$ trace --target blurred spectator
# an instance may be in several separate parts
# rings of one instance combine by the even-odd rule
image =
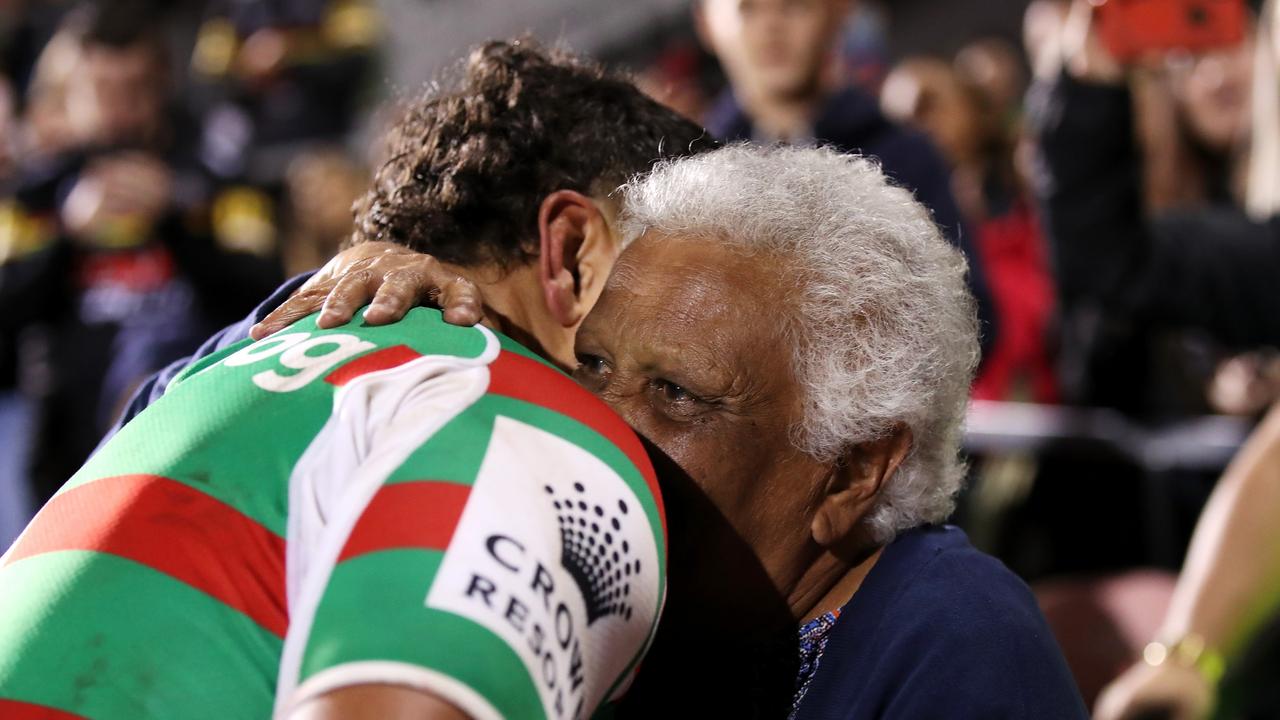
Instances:
[[[1128,80],[1135,100],[1135,118],[1144,165],[1145,202],[1149,213],[1219,204],[1244,207],[1250,127],[1249,103],[1254,47],[1248,35],[1245,41],[1233,47],[1211,49],[1197,54],[1175,53],[1132,74]]]
[[[1018,84],[1022,67],[1000,67],[1008,59],[990,42],[963,49],[953,64],[933,58],[905,59],[890,72],[881,90],[881,107],[889,118],[916,126],[930,135],[947,158],[952,169],[951,183],[968,227],[974,229],[1000,330],[974,381],[971,396],[977,400],[1025,400],[1053,403],[1058,397],[1050,336],[1055,305],[1054,290],[1043,239],[1022,177],[1015,168],[1015,149],[1022,137]],[[1054,481],[1034,456],[1017,454],[976,457],[970,477],[970,489],[961,505],[966,524],[988,549],[997,551],[1021,573],[1036,574],[1063,567],[1062,546],[1080,547],[1074,540],[1062,542],[1059,533],[1045,533],[1044,553],[1029,553],[1038,544],[1028,540],[1027,509]],[[1029,532],[1043,532],[1049,525],[1035,520]]]
[[[873,0],[860,0],[853,4],[846,16],[836,42],[839,76],[853,85],[873,94],[877,92],[889,69],[891,55],[888,40],[888,19],[883,5]]]
[[[200,153],[205,163],[222,176],[247,176],[260,183],[281,183],[290,161],[299,151],[313,144],[340,144],[353,127],[362,90],[373,67],[381,20],[373,2],[362,0],[212,0],[198,34],[191,63],[195,84],[191,93],[204,124]]]
[[[62,113],[65,147],[42,163],[24,167],[0,209],[0,301],[6,310],[0,334],[19,337],[22,389],[38,402],[38,417],[32,471],[36,500],[41,501],[76,470],[111,422],[116,405],[138,379],[194,348],[210,331],[242,313],[278,282],[272,207],[253,188],[219,187],[184,151],[192,146],[186,124],[169,109],[167,44],[151,4],[122,0],[101,5],[85,5],[68,16],[55,53],[70,52],[71,71],[58,74],[62,96],[55,109]]]
[[[926,132],[943,152],[951,167],[951,186],[968,227],[974,228],[981,261],[992,293],[1000,334],[991,348],[974,385],[973,398],[988,400],[1018,399],[1051,402],[1057,399],[1056,385],[1048,342],[1054,308],[1054,293],[1043,242],[1023,182],[1015,170],[1014,149],[1021,131],[1013,99],[1019,96],[1020,67],[1000,67],[1008,58],[988,44],[970,46],[958,56],[967,58],[965,67],[987,80],[986,88],[941,59],[915,58],[901,62],[888,74],[881,92],[881,107],[889,119],[913,125]]]
[[[881,108],[889,119],[904,123],[911,123],[927,133],[952,164],[965,161],[971,152],[971,143],[975,135],[971,127],[976,121],[972,100],[968,95],[970,89],[962,86],[958,76],[947,62],[939,58],[922,56],[907,58],[894,66],[889,72],[881,89],[880,102]]]
[[[947,166],[924,135],[896,125],[883,116],[873,95],[838,81],[834,47],[850,10],[849,0],[698,0],[695,19],[703,42],[719,58],[732,87],[716,102],[706,122],[710,132],[725,140],[748,139],[761,142],[829,143],[845,151],[878,157],[888,175],[915,192],[950,239],[957,242],[970,260],[970,284],[978,300],[985,350],[994,336],[994,311],[973,238],[962,229],[961,217],[949,188]]]
[[[1243,208],[1246,202],[1251,133],[1250,100],[1255,49],[1251,34],[1233,47],[1211,49],[1197,54],[1178,53],[1140,68],[1129,77],[1143,168],[1144,200],[1147,213],[1186,212],[1196,208],[1228,207]],[[1214,362],[1227,353],[1202,340],[1191,347],[1205,356],[1201,376],[1192,378],[1197,389],[1207,385],[1206,400],[1212,411],[1254,416],[1267,407],[1271,394],[1266,392],[1268,364],[1259,359],[1262,353],[1252,352]]]
[[[1280,268],[1280,245],[1277,241],[1275,163],[1267,164],[1265,149],[1280,143],[1280,126],[1256,119],[1250,145],[1250,178],[1246,203],[1255,211],[1251,217],[1235,205],[1221,201],[1208,207],[1148,216],[1142,179],[1143,154],[1136,140],[1133,95],[1125,80],[1132,75],[1108,54],[1092,30],[1090,5],[1076,4],[1061,44],[1067,69],[1035,91],[1043,174],[1038,184],[1056,262],[1064,327],[1064,375],[1071,400],[1108,405],[1145,417],[1180,411],[1170,400],[1187,380],[1168,381],[1162,340],[1171,332],[1204,334],[1226,348],[1243,350],[1280,343],[1280,298],[1273,290],[1273,279]],[[1197,72],[1226,79],[1225,62],[1203,57],[1177,85],[1185,111],[1183,122],[1197,130],[1200,140],[1228,147],[1237,142],[1243,124],[1231,111],[1241,95],[1239,80],[1218,82],[1196,78]],[[1270,15],[1258,34],[1258,57],[1252,106],[1256,118],[1276,114],[1276,65]],[[1230,171],[1218,194],[1230,198]],[[1199,389],[1203,390],[1210,372],[1204,372]]]
[[[998,38],[983,38],[970,43],[959,50],[954,58],[954,67],[961,77],[979,92],[986,101],[990,109],[1007,128],[1014,128],[1021,122],[1023,99],[1028,82],[1023,59],[1019,50],[1005,40]]]

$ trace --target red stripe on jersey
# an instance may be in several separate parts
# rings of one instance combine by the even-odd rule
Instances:
[[[360,357],[338,368],[325,377],[325,381],[336,386],[342,386],[362,375],[399,366],[423,356],[406,345],[401,344],[373,352]]]
[[[413,481],[386,485],[377,491],[356,523],[339,557],[339,562],[367,553],[389,549],[403,548],[446,549],[465,507],[471,488],[465,485],[435,481]]]
[[[240,611],[277,637],[284,637],[288,623],[284,573],[285,541],[236,509],[207,494],[172,479],[151,475],[125,475],[88,482],[59,494],[49,501],[11,550],[6,565],[37,554],[66,550],[85,550],[112,554],[143,564],[203,592]]]
[[[496,361],[489,366],[491,376],[488,392],[524,401],[549,409],[578,421],[598,432],[620,449],[640,472],[655,500],[665,536],[666,521],[663,501],[650,460],[640,441],[632,429],[604,403],[567,376],[523,355],[503,350]]]
[[[83,720],[82,716],[77,715],[49,707],[0,698],[0,718],[7,720]]]

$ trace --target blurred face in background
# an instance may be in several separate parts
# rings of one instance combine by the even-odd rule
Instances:
[[[986,38],[966,45],[955,55],[954,68],[958,75],[980,90],[992,102],[993,110],[1006,120],[1019,112],[1027,85],[1026,75],[1017,49],[1006,41],[996,38]]]
[[[1170,60],[1170,77],[1173,91],[1182,118],[1194,137],[1208,149],[1219,152],[1229,152],[1247,142],[1250,125],[1250,102],[1253,64],[1253,42],[1245,42],[1238,46]]]
[[[881,91],[881,107],[886,116],[896,121],[910,124],[924,131],[940,148],[954,167],[974,161],[978,153],[981,136],[980,122],[974,100],[950,65],[940,60],[929,58],[918,58],[904,61],[895,67],[886,78]]]
[[[77,69],[68,80],[66,103],[67,112],[81,142],[107,145],[145,143],[152,141],[163,126],[166,101],[164,61],[159,51],[146,42],[123,48],[91,45],[84,48]]]
[[[848,0],[701,0],[698,16],[699,29],[704,41],[719,59],[738,93],[765,99],[786,100],[807,98],[818,91],[823,70],[834,40],[850,7]]]

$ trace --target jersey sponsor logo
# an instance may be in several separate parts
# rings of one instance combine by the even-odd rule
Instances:
[[[232,367],[246,366],[270,360],[293,373],[284,374],[275,369],[264,370],[252,376],[254,384],[266,391],[285,393],[295,391],[324,376],[345,361],[376,348],[376,344],[350,334],[338,333],[290,333],[275,335],[247,346],[223,360],[225,366]]]
[[[496,419],[487,452],[442,563],[425,601],[427,606],[464,616],[496,633],[520,657],[538,689],[548,718],[588,718],[646,643],[656,617],[659,590],[656,535],[630,486],[600,459],[561,437],[501,415]]]
[[[586,489],[583,483],[575,482],[571,493],[558,495],[556,488],[549,484],[544,487],[557,514],[562,546],[560,562],[577,584],[585,600],[589,626],[605,616],[617,614],[630,619],[634,613],[630,603],[632,573],[638,580],[642,567],[641,560],[633,558],[629,541],[622,533],[622,521],[631,511],[625,500],[619,499],[615,505],[606,510],[602,504],[585,501]]]

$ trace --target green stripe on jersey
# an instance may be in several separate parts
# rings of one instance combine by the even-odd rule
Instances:
[[[443,552],[418,549],[392,549],[361,555],[338,564],[317,609],[302,664],[300,683],[319,672],[345,664],[370,660],[399,662],[436,670],[465,683],[489,701],[508,720],[543,719],[541,700],[523,663],[504,641],[491,631],[458,615],[425,607],[425,598],[443,557]]]
[[[51,593],[0,592],[0,697],[48,706],[98,720],[269,718],[281,642],[247,617],[183,583],[132,561],[106,554],[76,550],[41,554],[0,568],[0,586],[7,588],[45,587],[62,589]]]

